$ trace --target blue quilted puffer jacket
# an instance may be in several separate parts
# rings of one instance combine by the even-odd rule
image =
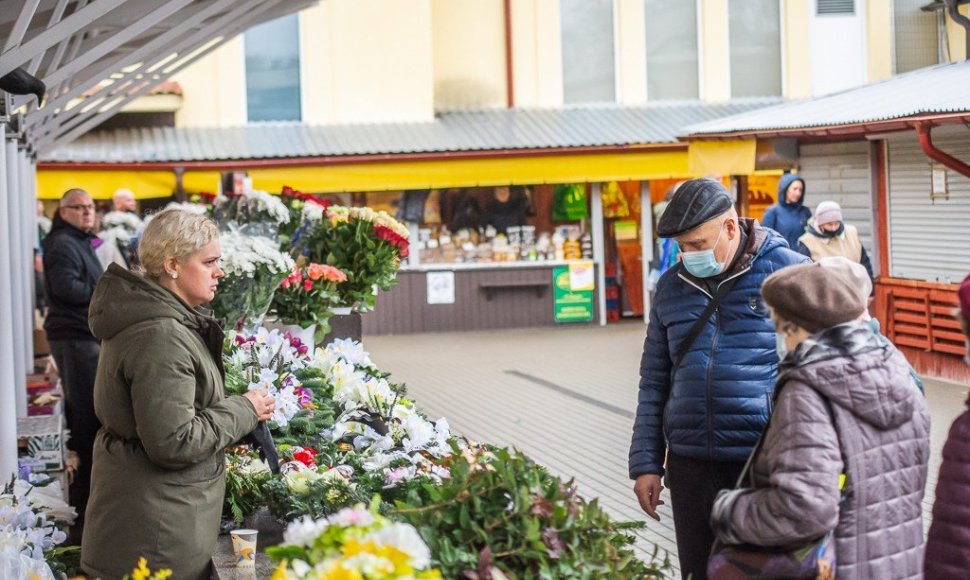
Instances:
[[[632,479],[644,473],[662,474],[666,451],[685,457],[714,461],[745,461],[767,423],[778,364],[774,325],[759,292],[763,281],[775,271],[791,265],[810,262],[805,257],[789,249],[783,237],[751,220],[741,219],[742,226],[749,234],[746,254],[735,268],[738,279],[729,294],[725,296],[689,350],[676,374],[671,378],[673,360],[697,318],[701,316],[711,298],[704,286],[692,280],[680,264],[667,271],[658,283],[641,362],[638,404],[629,459],[629,472]]]

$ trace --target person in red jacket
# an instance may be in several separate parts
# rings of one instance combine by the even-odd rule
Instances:
[[[956,419],[952,425],[942,453],[942,461],[936,491],[936,499],[933,509],[933,518],[928,537],[924,561],[925,578],[930,579],[966,579],[970,573],[970,486],[970,398],[967,402],[968,409]],[[962,283],[958,291],[959,309],[956,314],[967,337],[968,352],[965,356],[966,363],[970,364],[970,275]]]

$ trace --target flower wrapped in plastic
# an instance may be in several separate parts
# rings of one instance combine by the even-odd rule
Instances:
[[[213,217],[223,227],[229,229],[236,229],[248,235],[267,237],[278,241],[280,227],[291,221],[290,211],[279,198],[264,191],[252,190],[239,194],[225,194],[217,197],[214,204]]]
[[[376,504],[368,509],[361,504],[351,508],[346,508],[329,517],[316,520],[306,517],[291,523],[284,532],[284,544],[267,549],[267,553],[279,563],[272,580],[299,580],[313,578],[357,578],[361,580],[422,579],[441,579],[440,571],[431,567],[431,552],[415,528],[409,524],[392,521],[377,513]]]
[[[246,334],[253,333],[270,307],[275,292],[280,283],[294,268],[294,262],[289,256],[279,251],[277,244],[269,238],[245,235],[236,231],[228,231],[221,236],[223,278],[220,282],[215,298],[210,305],[218,319],[229,329],[243,329]]]
[[[59,524],[51,519],[42,505],[28,498],[36,488],[25,481],[15,479],[0,492],[0,578],[26,578],[51,579],[55,577],[52,569],[63,571],[56,557],[58,552],[57,546],[67,539],[66,534],[60,529]]]
[[[272,302],[271,311],[276,316],[280,323],[299,326],[305,329],[316,325],[315,337],[319,340],[330,331],[329,320],[332,315],[332,308],[339,305],[338,286],[347,281],[347,276],[337,268],[323,264],[311,263],[304,267],[297,268],[281,282]]]

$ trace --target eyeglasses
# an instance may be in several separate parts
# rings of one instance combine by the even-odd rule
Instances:
[[[65,206],[65,208],[77,211],[86,212],[95,212],[95,205],[91,204],[77,204]]]

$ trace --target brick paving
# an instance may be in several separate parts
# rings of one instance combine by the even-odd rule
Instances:
[[[572,327],[460,333],[365,337],[365,344],[378,366],[393,373],[395,381],[405,382],[411,395],[432,418],[447,417],[453,430],[472,439],[515,446],[566,479],[574,477],[581,493],[588,498],[598,497],[605,509],[620,520],[647,521],[632,493],[632,483],[627,476],[627,455],[636,403],[638,371],[644,332],[642,323],[632,322],[600,327]],[[930,380],[926,384],[933,421],[930,479],[924,504],[928,523],[942,444],[952,421],[962,410],[967,386]],[[656,548],[668,553],[676,569],[676,545],[671,511],[668,505],[660,507],[661,522],[651,521],[638,534],[637,550],[647,559]]]

